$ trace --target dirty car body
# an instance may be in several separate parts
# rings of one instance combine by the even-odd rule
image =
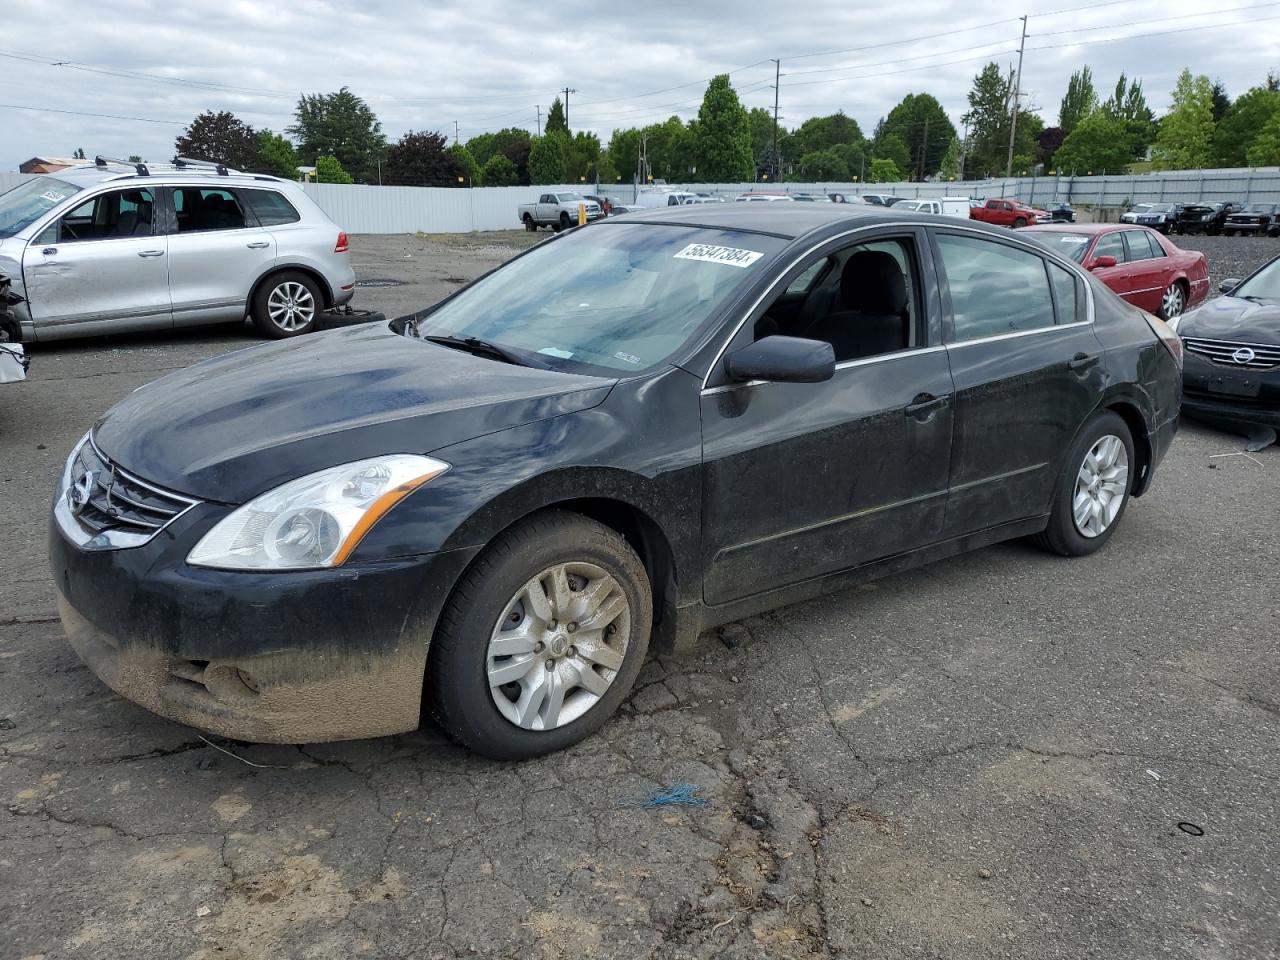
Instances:
[[[499,631],[530,611],[474,588],[477,576],[541,547],[519,531],[580,528],[633,558],[644,587],[622,600],[641,655],[650,621],[656,649],[684,648],[711,626],[1000,540],[1047,531],[1078,473],[1067,457],[1099,417],[1133,440],[1117,497],[1144,493],[1177,428],[1179,361],[1149,321],[1068,261],[996,228],[857,206],[722,204],[660,209],[569,232],[535,247],[433,307],[403,319],[255,348],[204,362],[144,387],[104,415],[71,455],[54,495],[49,551],[63,619],[73,646],[107,684],[156,713],[231,737],[288,742],[381,735],[416,727],[424,697],[447,701],[453,688],[477,691],[469,709],[520,714],[520,744],[496,747],[433,701],[451,734],[496,756],[521,756],[570,743],[586,727],[562,726],[498,682],[521,664],[494,647],[522,639]],[[395,501],[370,523],[370,506],[325,560],[281,564],[342,518],[346,497]],[[289,514],[282,492],[313,476],[323,507]],[[561,633],[547,635],[566,660],[546,660],[546,678],[575,671]],[[512,580],[531,604],[542,592],[533,567]],[[1002,264],[1022,278],[1016,299],[1000,295],[1012,284],[986,272]],[[458,625],[478,609],[484,635],[458,638]],[[570,591],[595,575],[570,555]],[[443,678],[445,650],[475,657]],[[597,686],[616,672],[603,667],[582,682]]]

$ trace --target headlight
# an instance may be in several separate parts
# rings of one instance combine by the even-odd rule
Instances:
[[[206,534],[189,554],[187,562],[197,566],[246,570],[281,570],[335,567],[342,564],[376,522],[409,493],[448,470],[450,464],[425,456],[397,454],[363,460],[323,470],[283,484],[236,509]]]

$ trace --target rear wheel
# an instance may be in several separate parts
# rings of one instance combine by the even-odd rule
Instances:
[[[1080,432],[1066,457],[1046,530],[1032,539],[1042,548],[1066,556],[1083,556],[1100,549],[1109,539],[1122,518],[1131,491],[1135,459],[1132,435],[1125,421],[1116,412],[1104,411],[1094,416]]]
[[[1014,220],[1013,225],[1012,225],[1014,229],[1025,227],[1027,223],[1027,219],[1019,217]]]
[[[1182,314],[1186,305],[1186,293],[1180,281],[1174,281],[1163,293],[1158,316],[1162,319],[1167,321]]]
[[[652,620],[652,593],[644,566],[624,538],[610,528],[573,512],[550,511],[517,525],[489,545],[464,576],[447,605],[430,651],[426,701],[447,733],[471,749],[497,759],[522,759],[562,749],[592,734],[609,718],[629,691],[646,655]]]
[[[523,218],[525,229],[529,232],[536,232],[537,228],[537,224],[534,221],[531,215],[526,213]]]
[[[564,212],[561,212],[559,220],[561,230],[569,229],[572,225],[572,222],[568,214]]]
[[[265,336],[278,339],[301,335],[314,329],[323,307],[323,301],[317,283],[306,274],[295,271],[285,271],[268,278],[255,293],[250,312],[256,327]]]

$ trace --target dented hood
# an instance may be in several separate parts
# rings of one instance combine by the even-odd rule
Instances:
[[[317,334],[251,348],[199,363],[137,390],[100,419],[93,430],[96,444],[110,460],[148,482],[201,499],[238,504],[283,482],[326,467],[388,453],[427,453],[487,433],[588,408],[601,402],[616,381],[512,365],[394,334],[386,325],[376,324]]]

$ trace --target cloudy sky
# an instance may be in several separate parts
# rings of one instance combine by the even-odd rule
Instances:
[[[869,130],[907,92],[935,94],[958,126],[973,74],[988,60],[1015,62],[1021,12],[1030,13],[1023,86],[1030,104],[1052,125],[1069,73],[1088,63],[1100,89],[1108,89],[1121,71],[1142,77],[1150,105],[1160,113],[1183,66],[1223,82],[1232,96],[1262,81],[1270,68],[1280,70],[1280,2],[1177,0],[1031,0],[1019,6],[999,0],[924,0],[870,5],[839,0],[813,0],[795,6],[751,0],[622,4],[561,0],[555,3],[441,0],[433,3],[310,0],[306,3],[60,0],[55,6],[33,0],[8,0],[0,40],[0,169],[11,170],[31,155],[69,155],[77,147],[110,155],[167,159],[183,126],[204,109],[229,109],[255,127],[287,127],[299,92],[326,92],[347,85],[374,107],[391,139],[412,128],[453,133],[456,120],[463,138],[508,126],[533,127],[561,87],[570,87],[570,126],[608,136],[612,129],[695,114],[707,77],[727,71],[747,106],[773,106],[773,57],[782,59],[780,110],[786,126],[842,108]]]

